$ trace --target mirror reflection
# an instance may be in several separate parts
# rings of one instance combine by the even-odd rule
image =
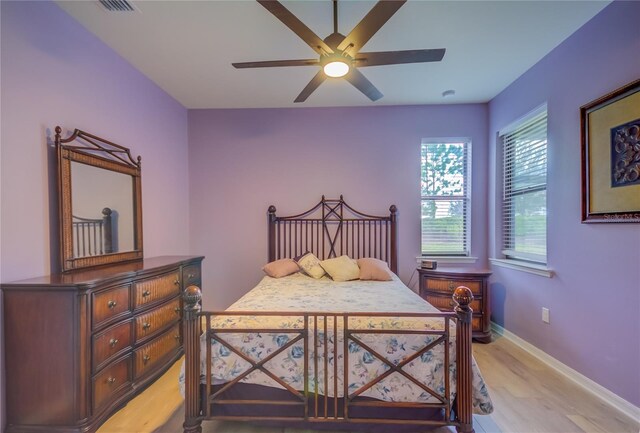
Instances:
[[[135,242],[134,199],[133,195],[134,187],[134,181],[131,175],[104,169],[94,166],[72,161],[71,165],[72,225],[73,258],[101,255],[135,250]]]

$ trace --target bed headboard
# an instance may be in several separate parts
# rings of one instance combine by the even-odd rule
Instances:
[[[114,253],[114,249],[112,209],[105,207],[101,212],[103,216],[100,218],[88,218],[72,215],[72,228],[73,250],[74,257],[84,257],[108,254]]]
[[[268,262],[284,258],[294,258],[308,251],[313,252],[320,260],[346,255],[352,258],[373,257],[387,262],[392,272],[397,273],[397,244],[396,225],[397,209],[395,205],[390,206],[388,216],[374,216],[363,213],[354,209],[346,203],[341,195],[339,199],[327,199],[323,196],[319,203],[307,211],[297,215],[282,217],[276,215],[276,207],[272,205],[268,207]]]

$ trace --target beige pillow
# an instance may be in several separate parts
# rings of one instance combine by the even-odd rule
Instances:
[[[308,252],[298,259],[297,263],[302,270],[307,274],[312,277],[318,279],[325,275],[325,271],[320,264],[320,260],[312,253]]]
[[[360,271],[356,261],[345,255],[339,257],[322,261],[320,264],[331,277],[335,281],[345,281],[354,280],[359,278]]]
[[[360,270],[359,275],[359,280],[389,281],[392,280],[392,274],[387,263],[381,260],[373,258],[362,258],[357,260],[358,265]]]
[[[297,263],[293,259],[285,258],[287,259],[282,259],[271,262],[264,266],[262,269],[268,276],[275,278],[280,278],[294,273],[299,271],[300,269]]]

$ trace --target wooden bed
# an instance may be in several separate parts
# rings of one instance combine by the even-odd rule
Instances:
[[[202,312],[200,307],[201,293],[198,287],[190,286],[184,292],[185,404],[184,433],[200,433],[202,420],[223,420],[250,421],[319,429],[325,428],[355,430],[359,427],[369,430],[374,426],[385,426],[395,431],[407,425],[423,429],[449,425],[464,433],[472,433],[472,386],[471,309],[469,305],[474,296],[467,287],[458,287],[452,296],[457,305],[455,312],[421,313],[385,313],[260,311]],[[410,361],[431,348],[425,346],[411,357],[397,364],[388,361],[385,356],[364,345],[366,349],[388,365],[388,369],[370,383],[355,391],[348,389],[349,377],[338,377],[338,361],[331,367],[327,365],[328,350],[334,350],[333,359],[338,360],[339,342],[330,349],[324,344],[324,362],[309,361],[307,353],[319,353],[311,348],[318,342],[318,330],[332,325],[343,341],[344,375],[348,376],[349,351],[346,346],[351,342],[363,345],[356,334],[363,334],[362,328],[354,329],[351,323],[364,316],[368,317],[435,318],[444,322],[442,331],[395,329],[387,332],[399,335],[420,333],[435,336],[433,346],[443,343],[444,365],[450,364],[450,323],[455,322],[455,390],[450,389],[449,369],[445,368],[444,392],[440,393],[421,384],[421,388],[438,398],[438,403],[389,402],[360,396],[364,390],[391,373],[397,373],[417,384],[419,383],[402,368]],[[279,217],[274,206],[268,208],[268,261],[295,257],[310,251],[322,260],[346,254],[352,258],[373,257],[387,262],[392,272],[397,273],[396,207],[391,205],[388,216],[375,216],[356,211],[342,199],[327,199],[323,196],[321,201],[311,209],[298,215]],[[296,390],[266,369],[267,360],[255,361],[232,347],[228,348],[249,363],[252,369],[268,374],[282,389],[266,390],[262,387],[239,382],[242,376],[225,384],[211,384],[211,362],[206,362],[205,383],[201,383],[201,334],[206,338],[206,360],[210,359],[211,342],[225,342],[225,334],[234,330],[212,327],[214,318],[229,316],[297,317],[305,326],[290,329],[242,328],[241,332],[285,332],[296,335],[282,350],[297,341],[304,344],[304,390]],[[333,389],[338,391],[338,379],[344,386],[343,397],[318,394],[318,375],[326,379],[333,374]],[[450,402],[451,391],[455,391],[455,400]],[[316,387],[308,386],[315,381]]]
[[[113,253],[113,247],[114,243],[113,234],[115,230],[113,230],[112,209],[106,207],[101,210],[102,218],[90,218],[72,215],[72,225],[73,255],[75,258],[109,254]]]

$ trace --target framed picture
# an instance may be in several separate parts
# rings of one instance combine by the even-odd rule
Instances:
[[[582,188],[582,223],[602,223],[615,222],[640,223],[640,79],[627,85],[585,105],[580,108],[581,124]]]

